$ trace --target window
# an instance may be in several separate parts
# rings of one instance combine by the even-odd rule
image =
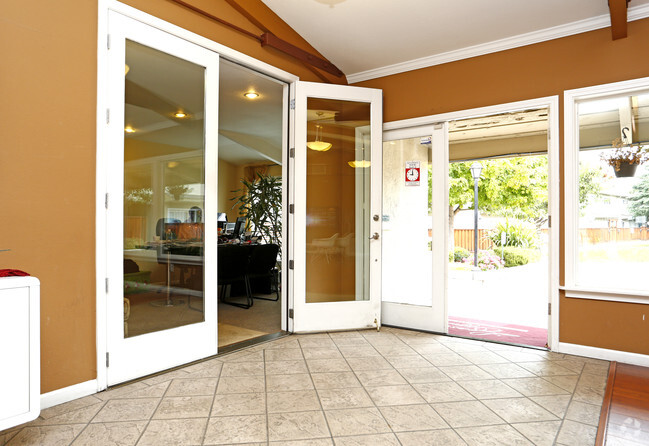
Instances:
[[[623,294],[647,294],[645,273],[649,265],[649,162],[649,103],[649,83],[646,79],[644,89],[640,81],[637,89],[627,88],[628,82],[599,87],[600,94],[588,94],[589,88],[566,93],[566,148],[566,288],[571,288]]]

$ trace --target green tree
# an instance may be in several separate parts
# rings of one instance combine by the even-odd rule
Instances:
[[[629,212],[635,217],[639,217],[643,216],[649,219],[649,173],[646,173],[640,178],[640,182],[632,186],[631,194],[628,199],[629,204],[628,205]]]

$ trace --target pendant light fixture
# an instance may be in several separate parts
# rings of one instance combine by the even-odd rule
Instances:
[[[319,140],[319,131],[322,136],[322,126],[316,124],[316,130],[315,141],[307,142],[307,147],[312,150],[323,152],[328,151],[333,145],[330,143]]]

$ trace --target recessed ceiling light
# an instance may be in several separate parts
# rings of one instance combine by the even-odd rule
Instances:
[[[174,114],[174,116],[177,118],[181,118],[179,119],[186,118],[188,116],[187,113],[186,113],[182,111],[179,111]]]
[[[125,64],[125,75],[127,75],[130,70],[130,68],[128,64]]]
[[[244,92],[244,96],[249,99],[255,99],[259,97],[260,96],[259,93],[252,91],[250,91],[245,93]]]
[[[135,133],[136,130],[134,128],[130,126],[126,126],[124,130],[127,133]]]
[[[167,165],[168,168],[174,168],[178,166],[179,164],[179,162],[175,161],[169,161]]]

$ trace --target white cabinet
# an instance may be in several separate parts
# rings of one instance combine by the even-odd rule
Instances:
[[[0,277],[0,431],[35,419],[40,414],[40,283],[35,277]]]

